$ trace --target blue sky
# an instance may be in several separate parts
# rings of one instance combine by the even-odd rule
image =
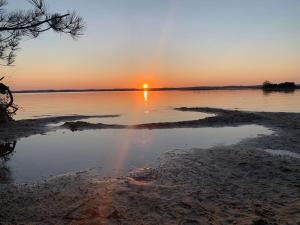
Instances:
[[[260,83],[267,79],[275,81],[292,80],[300,83],[300,67],[298,62],[300,58],[300,1],[258,0],[247,1],[241,0],[221,0],[217,1],[201,0],[55,0],[47,1],[50,11],[56,11],[63,12],[74,9],[86,20],[87,28],[84,36],[75,42],[64,35],[59,35],[52,33],[44,34],[36,40],[29,40],[23,42],[14,68],[5,69],[11,83],[17,89],[46,88],[130,87],[134,87],[140,82],[149,82],[156,86],[216,85],[239,84],[253,84]],[[29,4],[24,0],[9,0],[9,8],[26,8]]]

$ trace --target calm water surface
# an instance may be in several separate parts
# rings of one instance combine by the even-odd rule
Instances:
[[[2,179],[2,183],[13,182],[30,182],[37,181],[50,176],[90,168],[98,168],[103,176],[117,176],[122,175],[132,169],[145,166],[155,165],[159,156],[163,153],[173,149],[192,148],[198,147],[203,148],[211,147],[220,144],[234,144],[244,138],[250,137],[254,137],[260,134],[270,134],[272,131],[260,126],[251,125],[249,126],[218,128],[200,128],[152,130],[119,130],[115,129],[73,132],[69,131],[64,131],[52,132],[47,135],[37,135],[22,139],[16,144],[15,152],[11,155],[9,160],[5,162],[6,170],[5,179]]]
[[[261,126],[253,125],[249,126],[216,128],[203,128],[151,130],[118,130],[114,129],[74,132],[63,130],[45,135],[37,135],[22,139],[17,142],[14,152],[5,159],[0,159],[0,183],[19,182],[34,182],[53,175],[92,168],[98,168],[104,176],[117,176],[125,173],[132,169],[143,166],[150,166],[156,163],[159,156],[166,151],[178,148],[205,148],[221,144],[234,144],[245,138],[271,134],[271,131]],[[131,124],[155,122],[189,120],[203,118],[208,114],[184,112],[177,112],[171,108],[178,107],[212,107],[259,111],[269,111],[300,112],[300,92],[296,91],[292,93],[275,93],[265,94],[261,91],[255,90],[245,90],[243,91],[194,91],[136,92],[109,92],[75,93],[25,94],[16,94],[16,101],[23,109],[18,113],[17,119],[76,114],[95,115],[120,114],[119,118],[94,119],[89,121],[96,122],[126,124]]]
[[[202,107],[211,107],[259,111],[272,111],[295,112],[300,112],[300,91],[296,91],[292,93],[283,93],[275,92],[266,94],[259,90],[225,91],[222,90],[218,91],[164,91],[148,92],[146,97],[144,92],[103,92],[81,93],[61,93],[39,94],[16,94],[16,103],[22,107],[17,116],[18,119],[31,118],[38,116],[77,114],[91,115],[100,114],[122,114],[121,118],[110,119],[105,121],[128,124],[161,121],[174,121],[198,118],[201,114],[197,113],[178,112],[171,109],[174,107],[193,107],[197,106]]]

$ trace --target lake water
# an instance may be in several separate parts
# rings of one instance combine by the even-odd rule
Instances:
[[[113,119],[113,121],[126,124],[172,120],[176,121],[195,118],[199,117],[200,113],[184,113],[173,111],[172,108],[185,106],[188,107],[213,107],[231,109],[251,110],[255,111],[300,112],[300,90],[291,93],[273,92],[267,94],[260,90],[239,90],[229,91],[220,90],[216,91],[156,91],[145,93],[141,91],[131,92],[99,92],[77,93],[58,93],[36,94],[16,94],[16,103],[23,108],[18,112],[17,119],[32,118],[38,116],[45,116],[73,114],[93,115],[98,114],[122,114],[122,117]]]
[[[65,130],[49,133],[45,135],[37,135],[22,139],[17,141],[14,152],[4,159],[0,159],[0,183],[21,182],[35,182],[50,176],[92,168],[97,168],[105,176],[119,176],[135,168],[155,165],[159,156],[165,152],[173,149],[198,148],[205,148],[223,144],[227,145],[236,143],[245,138],[254,137],[258,135],[270,135],[271,131],[261,126],[249,125],[250,126],[215,128],[185,128],[157,130],[120,130],[114,129],[73,132]],[[104,92],[82,93],[16,94],[16,103],[23,108],[15,118],[20,119],[73,114],[94,115],[121,114],[118,118],[93,119],[89,121],[96,122],[123,124],[133,124],[155,122],[189,120],[203,118],[210,115],[201,113],[181,112],[173,110],[174,107],[212,107],[236,109],[259,111],[271,111],[300,112],[300,92],[296,91],[292,93],[275,93],[265,94],[261,91],[255,90],[247,90],[243,91],[187,91],[143,92]]]

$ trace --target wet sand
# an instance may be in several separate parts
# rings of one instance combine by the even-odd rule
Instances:
[[[160,164],[157,168],[146,168],[135,171],[125,177],[100,179],[99,175],[96,171],[92,170],[63,175],[35,184],[12,184],[0,186],[0,223],[9,224],[246,224],[252,225],[273,224],[300,224],[300,159],[287,156],[276,155],[263,151],[267,149],[292,151],[296,154],[300,152],[300,113],[278,113],[246,112],[206,108],[181,108],[177,110],[207,112],[217,116],[194,121],[187,121],[172,123],[145,124],[126,127],[133,129],[151,129],[184,127],[225,126],[237,126],[247,124],[259,124],[270,128],[274,131],[273,135],[258,137],[244,140],[238,144],[230,146],[220,146],[208,149],[172,150],[161,157]],[[95,124],[81,123],[73,122],[63,125],[67,127],[75,124],[74,130],[89,129],[104,129]]]
[[[97,118],[111,118],[120,116],[118,115],[95,115],[91,116],[81,115],[70,115],[68,116],[57,116],[23,120],[13,121],[7,124],[0,124],[0,141],[14,141],[18,139],[31,136],[37,134],[44,134],[48,132],[57,130],[60,127],[53,126],[49,126],[49,124],[56,124],[69,121],[75,121],[84,119]]]

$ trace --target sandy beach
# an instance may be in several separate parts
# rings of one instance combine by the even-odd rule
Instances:
[[[100,1],[34,0],[0,0],[0,145],[0,225],[300,225],[300,32],[300,1],[265,1],[257,0],[245,1],[115,0]]]
[[[5,224],[243,224],[247,225],[278,224],[300,224],[300,161],[297,157],[300,152],[300,113],[283,113],[249,112],[208,108],[180,108],[175,110],[204,112],[216,115],[201,120],[166,123],[144,124],[130,126],[95,124],[75,122],[81,118],[56,118],[55,122],[67,122],[62,126],[54,128],[46,125],[50,122],[31,121],[30,132],[24,130],[13,137],[13,133],[7,134],[6,139],[15,138],[32,135],[35,127],[39,127],[41,132],[46,132],[50,129],[68,128],[73,130],[100,129],[116,126],[121,129],[156,129],[190,127],[238,126],[245,124],[257,124],[265,126],[273,130],[273,134],[246,139],[236,145],[228,146],[219,146],[207,149],[180,149],[172,150],[161,156],[159,165],[155,168],[140,168],[124,177],[116,178],[101,178],[95,170],[80,171],[55,177],[33,184],[10,184],[0,186],[0,223]],[[11,126],[13,130],[20,128],[18,124],[24,124],[24,122],[19,122]],[[285,150],[278,154],[272,154],[270,150]],[[295,155],[284,154],[290,151]]]

